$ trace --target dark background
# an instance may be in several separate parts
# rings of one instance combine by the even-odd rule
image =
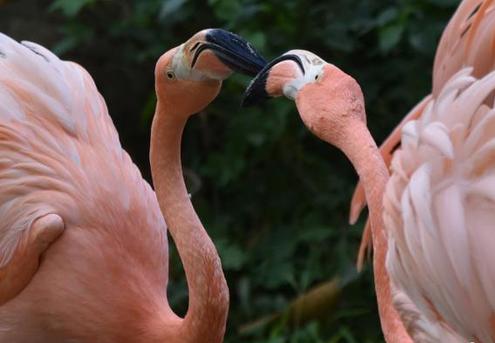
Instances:
[[[197,210],[220,252],[231,293],[231,306],[226,342],[270,342],[361,343],[382,342],[376,308],[370,265],[359,275],[353,266],[364,220],[354,227],[347,225],[348,206],[357,177],[350,164],[340,152],[313,137],[303,126],[292,103],[285,99],[272,100],[261,108],[239,109],[241,94],[250,79],[235,75],[225,83],[221,94],[206,110],[190,121],[184,139],[183,161],[187,181]],[[458,4],[459,0],[313,0],[209,0],[197,1],[175,0],[0,0],[0,30],[18,40],[32,40],[51,49],[64,59],[74,60],[89,70],[106,101],[123,144],[149,181],[148,149],[150,124],[154,109],[153,69],[156,59],[166,50],[183,42],[196,32],[206,27],[221,27],[243,35],[269,59],[293,48],[309,49],[352,75],[360,82],[366,97],[369,127],[379,143],[416,102],[429,92],[433,57],[440,34]],[[183,314],[187,305],[187,290],[177,254],[172,250],[169,298],[174,309]],[[301,313],[301,306],[290,303],[311,288],[331,280],[319,294],[323,296]]]

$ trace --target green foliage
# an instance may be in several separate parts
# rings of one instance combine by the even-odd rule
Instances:
[[[238,327],[271,313],[283,311],[292,299],[316,284],[338,275],[345,277],[355,261],[362,223],[356,228],[350,228],[347,222],[348,206],[356,176],[342,154],[313,137],[302,125],[292,103],[285,99],[272,100],[261,108],[239,109],[241,94],[248,81],[246,77],[236,76],[226,82],[218,99],[189,123],[184,139],[183,157],[189,181],[197,189],[192,199],[221,254],[231,292],[231,309],[226,342],[252,342],[259,343],[304,342],[331,343],[382,342],[376,308],[370,270],[366,271],[345,287],[337,309],[328,313],[322,320],[294,328],[280,322],[248,334],[238,334]],[[274,0],[269,2],[258,0],[220,0],[196,1],[174,0],[83,0],[65,1],[55,0],[50,8],[62,15],[61,38],[54,48],[66,58],[78,61],[89,69],[106,99],[124,144],[145,175],[149,175],[147,158],[149,126],[154,107],[153,72],[154,63],[161,53],[182,42],[195,32],[206,27],[223,27],[245,36],[270,59],[292,48],[310,49],[355,77],[361,84],[367,100],[368,123],[379,142],[412,106],[429,92],[433,56],[439,36],[457,4],[458,0],[333,0]],[[186,284],[176,255],[171,258],[171,278],[169,296],[174,307],[183,312],[187,304]]]
[[[69,17],[73,17],[79,13],[83,7],[84,7],[97,1],[95,0],[73,0],[69,1],[63,0],[55,0],[50,7],[51,10],[58,10],[62,11],[65,16]]]

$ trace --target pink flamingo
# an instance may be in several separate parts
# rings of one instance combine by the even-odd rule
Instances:
[[[443,257],[443,262],[447,264],[437,266],[440,272],[447,270],[451,278],[444,281],[450,281],[447,296],[440,305],[448,307],[440,312],[429,304],[434,300],[417,293],[418,289],[426,280],[422,279],[407,285],[406,275],[401,275],[403,287],[411,294],[416,291],[413,296],[416,304],[431,313],[441,322],[446,322],[464,337],[457,341],[494,342],[495,318],[493,311],[495,307],[487,289],[494,270],[478,264],[485,259],[489,261],[488,249],[482,244],[491,240],[483,228],[490,219],[480,216],[478,221],[472,223],[473,195],[466,191],[453,198],[451,204],[440,213],[441,209],[437,204],[434,213],[439,241],[437,258]],[[405,193],[404,184],[398,181],[397,174],[403,171],[407,172],[410,180],[411,175],[419,165],[409,166],[410,161],[405,153],[396,151],[403,143],[408,131],[416,125],[409,122],[427,116],[431,110],[428,106],[448,89],[447,81],[463,68],[470,67],[472,76],[479,78],[485,77],[495,69],[495,0],[484,1],[463,0],[444,31],[438,47],[433,68],[432,93],[426,97],[407,115],[384,142],[380,149],[388,168],[392,162],[392,178],[388,188],[391,192],[385,195],[386,212],[386,220],[393,220],[388,226],[405,226],[403,209],[389,206],[400,198],[392,198],[392,192],[395,187],[395,196]],[[493,104],[493,95],[489,95],[478,105],[476,97],[462,97],[463,102],[457,101],[455,111],[481,111],[480,115],[484,121],[478,129],[486,130],[476,148],[480,150],[487,137],[494,132],[484,126],[490,121],[484,111]],[[418,250],[408,250],[409,257],[421,268],[424,276],[431,277],[430,283],[442,276],[431,269],[431,265]],[[362,209],[366,204],[361,182],[356,188],[351,204],[350,219],[351,224],[355,223]],[[370,230],[369,222],[367,222],[358,256],[358,268],[363,265],[366,250],[371,249]],[[486,175],[471,175],[463,180],[456,180],[456,183],[486,180]],[[470,124],[469,130],[473,130],[473,137],[481,133],[475,131],[476,117]],[[448,218],[458,222],[449,229],[446,228]],[[441,195],[434,193],[432,204],[436,204]],[[461,268],[473,269],[474,273],[463,274]],[[459,255],[457,249],[468,248],[463,254]],[[456,155],[455,159],[466,158],[466,154]],[[455,306],[446,303],[457,298]],[[446,184],[450,175],[446,172],[444,176]],[[391,268],[395,264],[391,257],[389,261]],[[471,276],[480,280],[466,281]],[[404,246],[395,250],[406,252]],[[423,140],[434,132],[421,136]],[[464,238],[467,245],[459,246]],[[435,218],[445,217],[443,222]],[[468,113],[463,120],[469,120]],[[460,205],[463,211],[457,211]],[[403,269],[396,274],[404,273]],[[434,140],[442,139],[436,136]]]
[[[493,106],[493,94],[495,90],[494,53],[494,0],[478,4],[466,0],[462,5],[444,35],[436,61],[437,72],[432,94],[415,109],[402,129],[401,146],[394,154],[391,164],[392,175],[389,179],[387,166],[367,128],[363,96],[358,83],[349,75],[310,52],[293,50],[272,61],[255,78],[246,92],[244,103],[248,105],[269,97],[284,95],[294,100],[304,123],[315,135],[342,150],[351,161],[359,174],[370,211],[371,237],[374,248],[373,262],[377,297],[382,328],[387,342],[469,342],[486,343],[495,342],[495,299],[492,291],[495,285],[495,269],[491,259],[495,236],[491,230],[495,220],[494,169],[495,110]],[[465,50],[466,45],[480,49]]]
[[[43,47],[27,41],[21,44],[0,33],[0,342],[133,342],[210,343],[223,341],[229,301],[228,289],[217,252],[195,212],[184,185],[180,157],[181,134],[188,117],[207,106],[218,94],[222,81],[235,70],[253,75],[263,67],[264,61],[245,40],[224,30],[210,29],[199,32],[186,42],[164,54],[158,61],[155,72],[158,103],[153,123],[150,159],[157,197],[122,147],[104,101],[87,72],[75,63],[62,61]],[[178,249],[186,274],[189,291],[189,308],[184,319],[178,317],[169,306],[166,294],[168,275],[168,247],[165,220]]]
[[[495,68],[495,51],[492,47],[494,40],[495,31],[493,27],[495,20],[494,1],[463,0],[443,33],[437,49],[433,68],[432,93],[419,102],[402,120],[380,147],[381,153],[388,168],[389,167],[394,153],[400,145],[400,137],[403,126],[409,121],[417,119],[421,116],[432,96],[438,96],[448,79],[462,68],[468,66],[473,67],[473,76],[482,77]],[[358,183],[351,202],[350,219],[351,224],[355,223],[366,203],[362,184]],[[362,267],[367,248],[371,248],[370,231],[369,223],[367,223],[364,231],[358,258],[358,268]]]
[[[246,91],[243,105],[248,106],[267,98],[284,95],[295,100],[300,116],[307,127],[320,138],[340,148],[351,160],[362,180],[370,210],[375,253],[374,266],[377,296],[382,326],[387,342],[412,342],[391,302],[391,292],[388,274],[385,268],[385,258],[387,243],[382,220],[382,198],[388,177],[386,167],[366,126],[363,95],[356,81],[333,65],[327,63],[309,51],[299,50],[292,50],[270,62],[251,83]]]

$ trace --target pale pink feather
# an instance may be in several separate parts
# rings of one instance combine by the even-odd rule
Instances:
[[[385,194],[385,225],[391,232],[389,239],[388,268],[394,288],[394,302],[413,338],[419,342],[465,342],[469,340],[485,343],[494,341],[495,329],[494,300],[490,293],[494,286],[495,271],[490,262],[493,257],[489,249],[495,245],[495,237],[490,230],[494,219],[490,211],[495,179],[490,173],[495,163],[492,139],[495,134],[495,113],[493,106],[494,75],[489,73],[495,68],[495,1],[464,0],[447,26],[439,44],[434,64],[432,93],[401,122],[381,148],[382,154],[391,167],[392,177]],[[358,185],[351,206],[351,222],[355,222],[365,203],[361,185]],[[365,250],[371,244],[368,224],[361,244],[359,262],[362,266]]]
[[[458,71],[444,86],[437,97],[431,100],[421,118],[408,123],[403,131],[401,148],[393,155],[392,173],[384,199],[384,212],[386,228],[389,233],[389,251],[386,264],[393,284],[408,296],[428,321],[450,328],[467,341],[486,343],[495,342],[495,333],[493,322],[495,315],[495,264],[491,263],[494,257],[495,236],[492,229],[495,219],[495,125],[486,125],[493,120],[493,103],[487,100],[495,90],[495,71],[480,79],[472,77],[472,67]]]
[[[168,271],[168,250],[165,224],[154,193],[122,147],[104,101],[89,74],[76,63],[62,61],[49,51],[39,45],[27,42],[19,43],[0,33],[0,266],[7,264],[21,236],[35,218],[46,213],[56,213],[64,219],[65,231],[55,244],[49,248],[39,269],[28,286],[14,299],[0,307],[0,342],[54,342],[61,337],[74,337],[66,341],[91,340],[100,336],[103,342],[110,340],[138,342],[140,337],[160,336],[157,332],[146,332],[145,327],[172,315],[166,298]]]
[[[380,147],[381,152],[387,165],[389,165],[393,154],[400,144],[400,132],[402,128],[408,121],[416,119],[422,115],[425,101],[431,96],[438,96],[446,82],[457,72],[464,67],[473,67],[473,76],[482,77],[495,68],[495,0],[463,0],[444,31],[438,46],[433,67],[432,94],[417,105],[398,125]],[[355,223],[366,203],[362,186],[359,182],[351,202],[350,219],[351,224]],[[362,266],[366,251],[371,245],[368,224],[362,238],[358,259],[358,266]]]

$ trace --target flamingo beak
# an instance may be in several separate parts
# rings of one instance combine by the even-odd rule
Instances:
[[[256,76],[251,82],[245,91],[243,97],[241,104],[242,107],[247,107],[259,104],[275,96],[275,95],[270,94],[266,87],[267,83],[270,73],[271,69],[276,65],[281,62],[289,60],[295,62],[300,69],[303,75],[305,74],[305,70],[304,65],[301,59],[298,55],[292,54],[285,54],[276,58],[266,65]]]
[[[195,65],[201,53],[206,50],[210,50],[229,68],[233,71],[251,76],[255,76],[266,64],[266,60],[243,38],[235,34],[222,29],[211,29],[206,32],[205,38],[206,42],[199,44],[195,50],[191,65],[191,69]]]

